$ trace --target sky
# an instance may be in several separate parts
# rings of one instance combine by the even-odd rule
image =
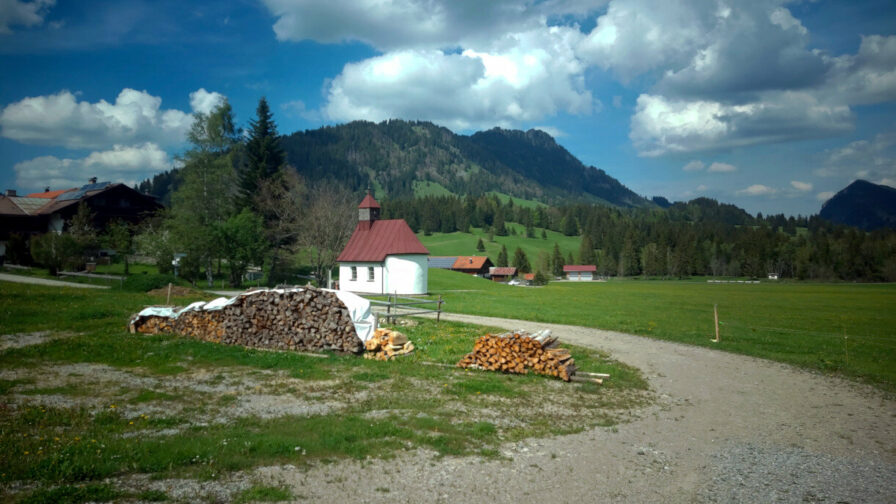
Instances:
[[[262,96],[267,99],[281,134],[359,120],[429,120],[463,135],[495,127],[544,130],[584,163],[602,169],[639,194],[683,201],[702,196],[737,205],[754,214],[815,215],[824,201],[857,178],[896,187],[896,4],[890,0],[847,1],[723,0],[311,0],[129,1],[0,0],[0,187],[23,193],[84,185],[90,177],[133,184],[176,165],[195,113],[207,112],[226,99],[232,105],[239,126],[247,127]]]

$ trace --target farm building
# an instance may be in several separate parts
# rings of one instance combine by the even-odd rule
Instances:
[[[596,272],[596,266],[592,265],[563,265],[563,270],[566,275],[568,280],[575,281],[592,281]]]
[[[2,255],[6,243],[14,233],[23,237],[51,232],[61,233],[77,211],[79,204],[83,202],[92,215],[94,228],[102,231],[112,220],[120,220],[131,223],[137,223],[163,207],[151,196],[143,194],[122,183],[98,182],[94,179],[82,187],[50,191],[49,186],[45,191],[18,197],[16,190],[7,190],[5,195],[0,195],[0,255]]]
[[[503,281],[507,281],[517,276],[517,269],[514,267],[492,267],[489,272],[492,280],[501,282]]]
[[[369,192],[359,206],[359,221],[345,248],[337,258],[339,265],[340,289],[354,292],[378,294],[425,294],[428,289],[428,251],[403,219],[379,220],[380,206]]]
[[[441,269],[445,269],[450,270],[456,261],[458,256],[430,256],[428,259],[429,268]]]
[[[452,270],[474,275],[484,276],[489,274],[490,268],[495,266],[487,256],[459,256],[451,267]]]

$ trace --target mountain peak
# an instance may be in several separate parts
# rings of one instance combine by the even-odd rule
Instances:
[[[856,180],[823,203],[819,216],[832,222],[857,227],[867,231],[887,227],[896,229],[896,189],[864,180]]]

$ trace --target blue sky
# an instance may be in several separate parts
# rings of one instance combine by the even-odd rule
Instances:
[[[79,186],[90,177],[134,183],[175,165],[194,113],[206,111],[227,97],[241,126],[249,124],[261,95],[269,101],[281,134],[359,119],[378,121],[390,118],[430,120],[464,134],[493,127],[545,130],[583,162],[603,169],[640,194],[683,200],[705,195],[755,212],[813,215],[828,196],[859,178],[896,187],[896,8],[891,1],[559,0],[518,1],[444,0],[274,0],[217,2],[0,0],[0,183],[23,192]]]

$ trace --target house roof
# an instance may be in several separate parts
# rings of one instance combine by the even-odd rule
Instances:
[[[462,269],[466,270],[471,269],[479,270],[486,266],[486,263],[491,264],[490,259],[486,256],[459,256],[450,268],[455,270]]]
[[[428,264],[429,268],[448,269],[452,269],[453,266],[458,257],[455,256],[430,256],[428,259]]]
[[[70,188],[68,189],[64,189],[52,191],[47,191],[32,193],[25,196],[29,198],[34,198],[53,199],[67,192],[76,190],[78,188]]]
[[[524,274],[524,280],[530,281],[534,280],[535,276],[535,274],[533,273],[526,273],[528,274]]]
[[[492,276],[514,276],[517,272],[517,268],[513,267],[493,267],[489,269]]]
[[[366,208],[381,208],[377,201],[373,197],[369,192],[358,206],[359,209]]]
[[[381,262],[389,255],[414,254],[430,254],[402,218],[392,220],[378,220],[371,222],[359,222],[346,246],[337,258],[337,262]]]
[[[596,266],[592,265],[566,265],[562,267],[564,272],[596,272]]]

